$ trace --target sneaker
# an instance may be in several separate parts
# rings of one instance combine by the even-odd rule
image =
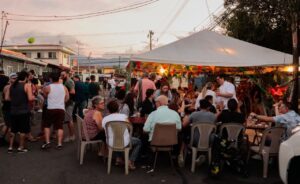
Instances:
[[[203,155],[200,155],[196,160],[196,165],[198,165],[198,166],[204,163],[206,159],[207,158]]]
[[[24,153],[28,152],[28,149],[24,148],[18,148],[17,151],[19,153]]]
[[[7,152],[9,153],[13,153],[13,148],[8,148]]]
[[[64,139],[64,142],[71,142],[75,141],[75,135],[67,137]]]
[[[62,150],[63,146],[61,145],[57,145],[56,148],[58,150]]]
[[[251,158],[257,160],[262,160],[261,156],[258,154],[253,155]]]
[[[44,150],[49,149],[51,147],[51,143],[49,142],[50,143],[46,143],[41,146],[41,149]]]
[[[184,159],[182,154],[181,153],[178,157],[178,166],[182,168],[183,166],[184,168]]]

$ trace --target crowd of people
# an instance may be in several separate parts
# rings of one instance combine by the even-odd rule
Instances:
[[[84,83],[79,76],[70,76],[69,71],[54,72],[49,75],[49,79],[45,77],[42,81],[36,78],[34,71],[23,71],[5,76],[2,71],[0,78],[1,104],[5,125],[1,132],[2,141],[9,137],[8,153],[14,152],[14,139],[18,134],[21,138],[16,152],[23,153],[29,151],[25,145],[26,140],[36,141],[31,132],[31,121],[35,110],[42,113],[41,131],[40,136],[46,141],[40,146],[44,150],[52,147],[51,138],[54,133],[57,141],[55,148],[63,149],[63,142],[70,142],[76,139],[73,120],[76,114],[83,118],[89,140],[103,140],[108,146],[112,146],[113,134],[109,128],[107,133],[105,127],[109,121],[120,121],[129,122],[129,118],[138,116],[146,118],[143,128],[145,135],[130,138],[128,131],[124,132],[124,143],[126,147],[130,142],[132,146],[130,157],[129,169],[135,169],[135,161],[139,158],[144,142],[151,142],[155,125],[159,123],[175,123],[179,132],[180,146],[176,154],[179,163],[184,162],[183,152],[189,143],[191,138],[190,125],[200,123],[224,124],[232,122],[245,124],[247,115],[240,111],[241,102],[237,99],[236,88],[234,84],[226,80],[226,76],[218,75],[215,81],[207,82],[201,91],[195,91],[192,86],[185,88],[171,89],[167,80],[156,80],[155,75],[145,73],[128,91],[114,85],[109,93],[101,93],[101,88],[92,74]],[[300,123],[300,116],[289,108],[288,103],[282,101],[274,107],[279,109],[277,115],[271,117],[250,113],[251,117],[264,121],[280,124],[287,128],[287,137],[291,134],[291,130]],[[115,163],[120,165],[123,161],[121,156],[117,154]],[[63,124],[68,126],[68,135],[64,137]],[[105,155],[107,150],[103,146],[98,154]],[[193,138],[196,143],[199,139],[199,135]]]

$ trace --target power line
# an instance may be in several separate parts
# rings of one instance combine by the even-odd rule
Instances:
[[[140,3],[136,3],[132,5],[128,5],[123,7],[110,10],[101,11],[90,13],[76,15],[70,16],[49,16],[29,15],[21,14],[7,13],[7,16],[11,16],[13,18],[8,17],[7,21],[8,20],[15,21],[35,22],[39,22],[56,21],[63,21],[72,20],[83,19],[100,16],[128,11],[140,8],[154,3],[160,1],[158,0],[149,0]],[[14,16],[19,16],[24,17],[26,18],[14,18]],[[45,18],[47,19],[32,19],[33,18]],[[33,17],[30,19],[28,19],[28,18]]]
[[[195,30],[205,22],[209,19],[210,19],[211,16],[215,13],[220,10],[221,7],[222,9],[223,5],[222,3],[220,6],[219,6],[210,14],[197,25],[193,28]]]
[[[185,0],[181,6],[179,8],[174,15],[171,20],[164,29],[162,33],[159,35],[158,40],[164,35],[169,28],[174,22],[180,14],[185,7],[189,1],[190,0]]]

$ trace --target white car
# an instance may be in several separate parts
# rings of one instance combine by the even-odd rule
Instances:
[[[291,184],[296,183],[298,184],[300,181],[300,125],[293,130],[293,134],[290,138],[285,141],[281,143],[279,151],[279,166],[280,176],[282,180],[285,184]]]

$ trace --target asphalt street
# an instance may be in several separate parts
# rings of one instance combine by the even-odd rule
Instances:
[[[83,165],[79,165],[79,162],[76,157],[76,142],[64,144],[63,150],[56,150],[54,147],[47,151],[41,151],[40,148],[42,141],[34,143],[29,143],[28,146],[30,150],[28,153],[17,153],[7,154],[7,147],[0,147],[0,183],[3,184],[65,184],[80,184],[84,183],[95,184],[103,183],[108,184],[122,183],[139,184],[165,183],[180,184],[194,183],[215,184],[231,183],[232,184],[282,184],[278,172],[278,166],[276,161],[271,164],[269,168],[269,176],[266,180],[262,178],[262,161],[251,160],[249,166],[249,177],[245,178],[232,171],[227,170],[221,175],[219,179],[213,179],[208,176],[208,165],[204,164],[197,167],[195,173],[190,173],[190,159],[188,159],[185,168],[178,168],[172,169],[167,156],[162,153],[159,158],[155,173],[148,173],[149,170],[141,161],[137,163],[137,169],[131,172],[126,177],[123,167],[112,164],[111,174],[107,176],[106,169],[106,165],[101,157],[98,157],[96,152],[92,150],[88,150],[84,159]],[[34,133],[38,133],[38,126],[34,128]]]

